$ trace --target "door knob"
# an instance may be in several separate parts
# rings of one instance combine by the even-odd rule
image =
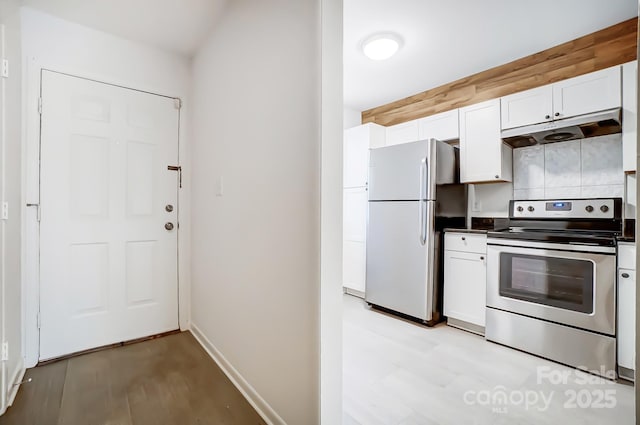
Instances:
[[[165,207],[165,210],[168,212],[172,212],[174,208],[173,209],[173,205],[169,204],[168,203]]]
[[[169,231],[172,230],[173,230],[174,226],[173,223],[169,222],[167,222],[164,227],[165,227],[165,229]]]

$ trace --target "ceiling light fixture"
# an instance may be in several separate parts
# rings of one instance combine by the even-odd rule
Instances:
[[[386,33],[384,34],[375,34],[367,38],[362,44],[363,53],[369,58],[373,60],[385,60],[390,58],[399,50],[401,43],[401,39],[397,35]]]

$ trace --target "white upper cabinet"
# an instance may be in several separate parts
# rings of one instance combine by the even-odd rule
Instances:
[[[384,146],[385,134],[385,127],[375,124],[370,123],[344,130],[344,146],[343,161],[344,165],[343,174],[343,187],[347,188],[358,187],[362,187],[367,184],[368,168],[369,149]]]
[[[501,102],[501,126],[502,130],[550,121],[616,108],[622,106],[621,83],[621,66],[616,66],[529,90],[502,97]]]
[[[461,182],[466,183],[489,182],[507,182],[512,180],[512,149],[501,141],[500,121],[501,117],[500,110],[500,99],[495,99],[466,107],[460,109],[460,168]]]
[[[386,144],[387,146],[416,141],[420,140],[418,120],[414,120],[403,123],[394,125],[386,128]]]
[[[459,138],[459,109],[449,111],[422,118],[418,120],[419,140],[429,139],[433,138],[441,141],[454,140]]]
[[[558,82],[553,85],[553,111],[555,119],[560,119],[614,108],[622,106],[621,95],[621,66],[613,67]]]
[[[637,166],[637,95],[637,62],[633,61],[623,65],[622,70],[622,103],[623,107],[622,126],[623,160],[623,168],[625,172],[630,172],[635,173]]]
[[[543,122],[552,120],[553,114],[552,108],[553,100],[553,92],[551,84],[546,86],[540,87],[503,97],[501,100],[501,117],[502,129],[514,128]]]

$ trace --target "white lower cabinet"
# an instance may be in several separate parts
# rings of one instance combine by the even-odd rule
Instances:
[[[343,240],[343,257],[349,261],[343,261],[343,285],[344,291],[353,295],[364,297],[365,289],[366,257],[366,242],[362,241],[357,241]]]
[[[444,300],[443,313],[448,319],[448,324],[479,333],[484,333],[486,302],[486,235],[469,233],[447,232],[445,236],[444,251]]]
[[[617,344],[619,372],[621,376],[628,379],[634,379],[635,359],[635,326],[636,310],[635,306],[636,300],[635,257],[635,246],[632,244],[621,244],[619,247],[618,262],[618,317]]]

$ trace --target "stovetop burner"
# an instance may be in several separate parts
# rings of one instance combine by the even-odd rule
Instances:
[[[615,246],[617,237],[622,234],[622,200],[618,198],[601,199],[547,200],[527,201],[510,201],[510,212],[509,227],[488,232],[488,237],[545,242],[584,245]]]
[[[616,242],[616,237],[619,233],[609,231],[589,230],[544,229],[510,228],[508,229],[488,232],[488,237],[497,238],[513,239],[534,241],[556,243],[607,246],[615,246]]]

